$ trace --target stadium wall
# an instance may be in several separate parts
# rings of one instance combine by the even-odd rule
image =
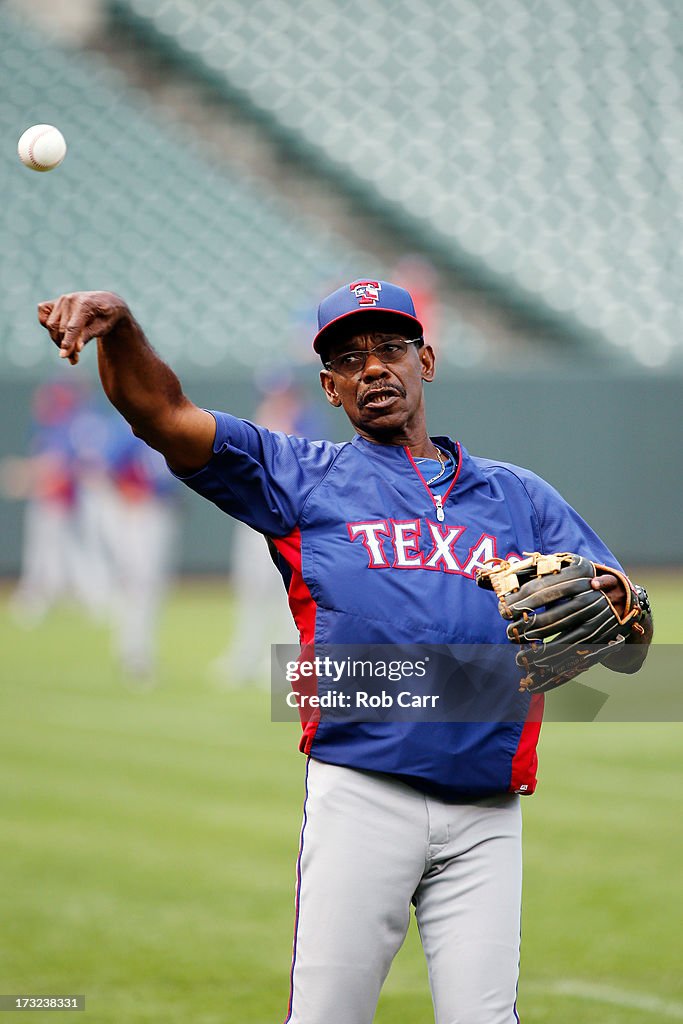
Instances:
[[[528,466],[556,486],[598,531],[626,565],[683,563],[680,510],[683,505],[683,454],[680,443],[681,380],[677,377],[601,375],[578,371],[562,373],[561,379],[539,373],[538,378],[493,373],[443,377],[428,388],[430,430],[433,434],[448,433],[458,438],[471,453]],[[191,573],[225,572],[229,568],[230,520],[184,489],[181,495],[183,528],[179,560],[181,572]],[[3,455],[21,455],[27,451],[30,397],[36,382],[15,379],[0,381],[0,427]],[[235,377],[224,381],[195,378],[187,390],[196,403],[249,416],[257,398],[250,380]],[[18,571],[20,559],[22,504],[0,498],[0,574],[13,575]],[[350,436],[344,417],[329,410],[329,436],[338,441]],[[311,395],[322,404],[316,385],[317,371],[311,367]]]

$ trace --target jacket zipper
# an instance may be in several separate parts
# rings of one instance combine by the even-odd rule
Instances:
[[[410,452],[409,448],[405,447],[406,454],[414,469],[431,499],[435,507],[436,517],[439,522],[443,522],[445,518],[445,511],[443,507],[444,497],[449,495],[458,478],[460,470],[461,462],[460,450],[458,445],[457,466],[454,479],[447,488],[446,495],[436,494],[432,492],[414,460]]]

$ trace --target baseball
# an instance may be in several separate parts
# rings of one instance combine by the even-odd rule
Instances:
[[[45,172],[52,170],[61,164],[67,152],[66,142],[61,132],[53,126],[44,124],[38,124],[27,129],[22,135],[18,144],[18,154],[23,164],[34,171]]]

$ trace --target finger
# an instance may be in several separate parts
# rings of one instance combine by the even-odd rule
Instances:
[[[60,345],[60,358],[67,358],[72,365],[76,365],[79,360],[79,356],[85,343],[73,335],[73,333],[69,334],[68,328]]]
[[[41,325],[45,327],[55,305],[55,301],[45,301],[38,304],[38,318]]]
[[[57,326],[49,330],[50,337],[54,344],[59,348],[61,347],[63,339],[63,331]]]
[[[608,590],[616,588],[621,589],[620,584],[616,577],[610,574],[606,574],[593,578],[591,581],[591,586],[597,590]]]
[[[76,341],[71,354],[70,359],[71,364],[74,365],[78,363],[80,356],[80,354],[89,339],[83,340],[82,336]]]
[[[48,317],[44,325],[46,328],[53,342],[60,348],[64,337],[64,330],[61,321],[58,303]]]
[[[59,342],[60,353],[60,358],[68,358],[70,362],[74,363],[74,356],[77,357],[79,350],[77,346],[77,341],[75,336],[67,330],[63,334]]]
[[[64,347],[60,347],[59,357],[63,359],[68,359],[73,366],[77,361],[77,354],[72,350]]]
[[[611,574],[605,574],[595,578],[591,582],[593,589],[601,591],[612,605],[619,616],[625,615],[627,600],[627,595],[619,579]]]
[[[68,324],[64,331],[63,338],[60,348],[69,355],[73,353],[79,354],[86,344],[96,336],[95,324],[85,324],[81,321],[75,321]]]
[[[46,317],[44,326],[51,332],[59,328],[63,317],[65,315],[65,301],[63,297],[54,302],[46,304],[50,307]]]
[[[78,363],[80,354],[87,343],[101,335],[103,326],[101,318],[97,318],[90,323],[75,322],[66,326],[63,338],[60,343],[60,357],[69,359],[72,365]]]

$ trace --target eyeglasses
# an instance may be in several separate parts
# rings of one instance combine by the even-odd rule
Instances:
[[[397,362],[405,356],[409,345],[423,343],[423,337],[413,339],[395,338],[368,349],[350,351],[342,354],[323,364],[327,369],[348,377],[354,376],[363,370],[370,355],[375,355],[385,365]]]

